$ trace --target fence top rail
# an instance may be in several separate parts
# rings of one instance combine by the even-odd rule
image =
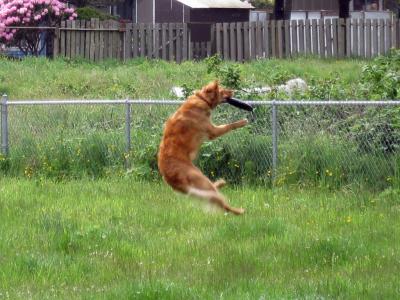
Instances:
[[[185,102],[181,100],[168,100],[164,99],[158,100],[146,99],[130,100],[132,99],[118,100],[100,100],[98,99],[92,100],[72,99],[68,100],[47,99],[43,100],[19,100],[7,101],[6,105],[10,106],[43,105],[119,105],[123,104],[144,105],[179,105]],[[245,100],[243,101],[254,106],[268,105],[285,106],[341,106],[345,105],[356,106],[358,105],[363,106],[383,106],[390,105],[395,106],[400,105],[400,100],[387,100],[383,101],[361,100],[342,100],[340,101],[332,100],[277,100],[259,101]]]

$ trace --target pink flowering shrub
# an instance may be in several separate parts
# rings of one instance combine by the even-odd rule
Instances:
[[[44,30],[32,29],[25,29],[7,28],[15,26],[25,26],[34,27],[41,26],[52,27],[58,25],[61,20],[74,20],[77,16],[73,8],[68,8],[64,2],[57,0],[0,0],[0,43],[17,46],[26,54],[38,55],[41,52],[40,37]],[[54,32],[48,29],[46,39],[51,41]]]

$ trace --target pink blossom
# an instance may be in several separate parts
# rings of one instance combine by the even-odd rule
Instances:
[[[71,20],[75,19],[77,16],[74,9],[67,7],[65,2],[61,0],[0,0],[0,42],[11,42],[18,30],[14,29],[9,31],[6,26],[18,26],[24,24],[28,24],[31,26],[36,26],[43,25],[44,16],[46,16],[46,22],[50,22],[46,26],[53,26],[61,21],[66,19]]]

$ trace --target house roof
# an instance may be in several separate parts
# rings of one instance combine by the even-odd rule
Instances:
[[[176,0],[179,2],[183,4],[192,8],[229,8],[246,9],[250,9],[254,7],[251,4],[246,1],[245,2],[238,0]]]

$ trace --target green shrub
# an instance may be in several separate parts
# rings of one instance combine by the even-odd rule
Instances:
[[[362,87],[366,96],[370,99],[399,99],[400,95],[400,50],[393,50],[386,56],[379,56],[370,63],[365,65],[362,70]]]

